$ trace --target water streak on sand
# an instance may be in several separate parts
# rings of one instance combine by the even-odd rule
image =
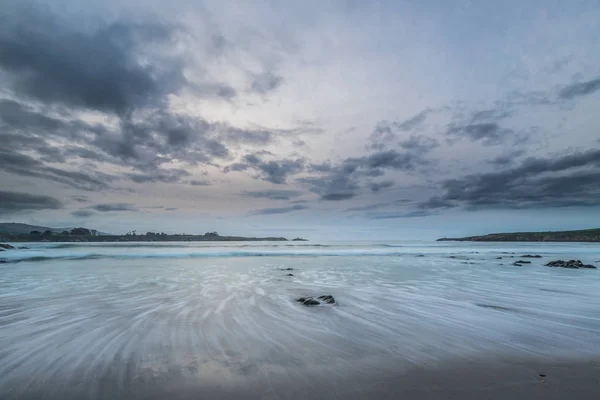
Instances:
[[[27,244],[30,249],[2,252],[10,262],[0,265],[0,396],[52,392],[58,398],[72,390],[88,397],[106,398],[162,385],[209,382],[214,385],[281,384],[293,378],[293,383],[309,385],[327,375],[333,380],[368,371],[381,372],[455,358],[465,359],[508,355],[548,357],[600,355],[600,276],[597,270],[566,270],[542,266],[549,258],[578,258],[587,263],[598,258],[600,247],[589,244],[522,244],[408,243],[353,243],[270,247],[270,243],[244,244],[242,249],[231,243],[103,244],[70,244],[62,247],[55,244]],[[308,308],[294,301],[298,296],[332,294],[338,305]],[[543,255],[519,269],[495,257],[507,253]],[[287,268],[293,268],[294,277],[287,277]]]

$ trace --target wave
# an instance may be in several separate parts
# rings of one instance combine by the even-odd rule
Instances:
[[[7,263],[32,262],[59,260],[80,260],[103,259],[148,259],[161,258],[165,259],[172,258],[176,259],[189,258],[221,258],[244,257],[337,257],[350,256],[354,257],[377,256],[405,256],[408,254],[395,251],[368,251],[364,250],[348,251],[305,251],[233,251],[185,252],[125,253],[92,253],[52,254],[51,252],[43,255],[33,255],[22,254],[3,260]]]

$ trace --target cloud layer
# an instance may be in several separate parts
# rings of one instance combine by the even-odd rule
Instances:
[[[208,1],[201,7],[180,0],[147,8],[135,2],[91,1],[87,8],[67,7],[72,2],[26,1],[4,7],[0,16],[0,174],[2,184],[0,211],[4,217],[27,215],[66,226],[80,219],[107,227],[139,223],[153,229],[169,231],[170,223],[194,232],[196,218],[214,230],[245,217],[254,225],[232,224],[237,229],[265,229],[275,222],[286,228],[329,218],[330,226],[355,224],[356,229],[398,229],[398,218],[407,225],[433,219],[444,225],[444,216],[458,212],[489,218],[498,210],[559,210],[566,216],[600,212],[600,171],[597,109],[600,104],[599,54],[594,33],[600,11],[580,4],[554,5],[536,1],[522,5],[503,4],[438,5],[388,3],[381,7],[366,3],[349,7],[309,2],[293,7]],[[455,10],[469,9],[469,17]]]

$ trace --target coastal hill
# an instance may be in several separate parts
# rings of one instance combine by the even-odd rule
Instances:
[[[208,232],[204,234],[168,234],[161,232],[154,232],[138,233],[134,230],[123,235],[108,234],[95,230],[82,227],[74,228],[53,228],[16,223],[0,223],[0,240],[8,242],[134,242],[194,241],[288,241],[283,237],[254,237],[224,236],[220,235],[216,232]]]
[[[11,222],[9,223],[0,223],[0,235],[13,235],[28,234],[33,231],[45,232],[49,230],[54,233],[59,234],[65,231],[71,231],[74,227],[58,228],[54,228],[43,226],[33,225],[22,223],[15,223]],[[101,232],[97,232],[98,235],[110,235],[110,233]]]
[[[593,229],[564,231],[531,232],[496,233],[479,236],[474,236],[459,238],[441,238],[436,241],[463,241],[486,242],[600,242],[600,228]]]

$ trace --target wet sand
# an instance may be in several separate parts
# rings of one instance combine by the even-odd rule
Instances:
[[[568,361],[528,360],[514,360],[461,361],[432,365],[424,365],[397,372],[364,371],[360,374],[353,373],[345,376],[331,365],[331,371],[315,378],[313,382],[297,382],[292,375],[284,379],[234,387],[205,385],[201,387],[185,386],[139,397],[152,400],[165,399],[285,399],[411,399],[419,400],[432,399],[495,399],[527,400],[538,399],[550,400],[557,399],[600,399],[600,359]]]
[[[261,378],[249,380],[230,380],[217,378],[213,381],[204,383],[162,380],[121,389],[118,381],[106,381],[97,393],[88,392],[85,384],[61,387],[59,382],[47,382],[45,389],[31,387],[18,393],[2,393],[2,399],[38,400],[42,399],[153,400],[230,399],[268,400],[347,399],[399,399],[410,400],[447,399],[499,400],[504,399],[519,400],[600,399],[600,359],[551,361],[547,359],[505,360],[481,361],[465,360],[407,367],[398,367],[398,371],[376,369],[350,372],[336,369],[335,365],[315,371],[310,379],[287,373],[279,375],[275,373],[264,374]]]

